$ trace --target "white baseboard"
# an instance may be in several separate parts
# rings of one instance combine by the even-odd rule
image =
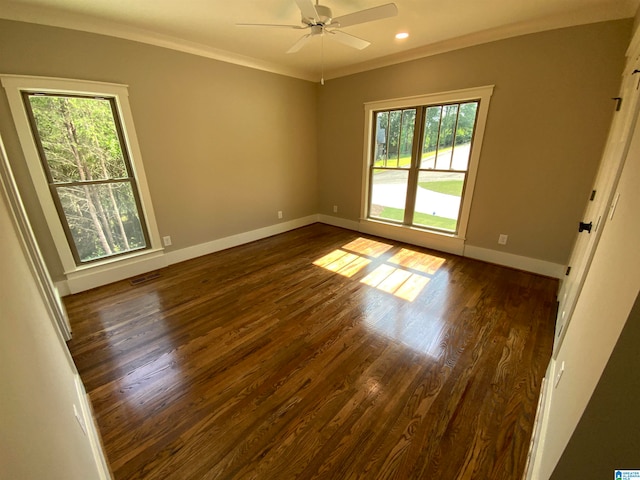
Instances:
[[[282,233],[318,222],[318,214],[305,217],[238,234],[166,253],[156,252],[145,256],[141,256],[125,263],[120,262],[94,269],[67,274],[68,279],[54,283],[61,296],[77,293],[111,283],[139,275],[187,260]]]
[[[563,278],[565,266],[544,261],[464,244],[463,239],[374,222],[364,221],[360,222],[322,214],[317,214],[218,239],[208,242],[165,253],[160,251],[126,262],[70,274],[66,280],[54,282],[61,296],[69,295],[159,269],[163,267],[286,232],[318,222],[354,231],[396,240],[440,251],[464,256],[556,278]]]
[[[76,413],[82,416],[82,428],[88,438],[91,450],[93,454],[96,467],[99,476],[99,480],[112,480],[111,472],[103,448],[101,438],[89,396],[87,394],[80,376],[76,373],[74,376],[74,381],[76,388],[77,399],[80,404],[80,411]]]
[[[63,282],[56,282],[56,286],[61,294],[65,292],[73,294],[139,275],[167,266],[165,256],[162,250],[153,252],[110,264],[100,266],[93,269],[80,270],[75,272],[67,273],[67,280]]]
[[[201,244],[169,252],[164,255],[168,265],[173,264],[226,249],[234,247],[282,233],[318,222],[318,214],[305,217],[234,235],[218,239]]]
[[[69,295],[72,293],[70,290],[66,280],[61,280],[59,281],[55,281],[54,284],[55,289],[56,289],[59,296],[62,297]]]
[[[541,391],[539,402],[538,411],[536,415],[538,423],[537,428],[537,437],[533,437],[530,446],[530,458],[522,480],[539,480],[542,462],[542,452],[544,452],[545,440],[547,436],[549,421],[549,413],[553,396],[553,380],[555,377],[555,361],[552,357],[545,374],[546,384],[545,389]]]
[[[318,217],[318,221],[322,223],[354,231],[359,231],[359,222],[329,215],[319,214]]]
[[[517,255],[470,245],[465,245],[463,256],[525,271],[559,279],[563,277],[566,266],[542,260]]]
[[[355,231],[392,239],[437,250],[480,260],[529,272],[560,279],[564,279],[565,266],[542,260],[464,244],[463,239],[450,236],[435,234],[410,228],[393,226],[382,223],[366,221],[359,222],[332,216],[320,214],[317,220],[323,223]]]
[[[363,221],[355,221],[327,215],[320,214],[318,220],[323,223],[367,234],[400,241],[440,251],[461,255],[463,250],[464,240],[451,236],[436,234],[424,231],[401,226],[390,225],[384,223],[365,220]]]
[[[439,251],[458,255],[462,255],[464,247],[464,240],[455,236],[433,233],[409,227],[391,225],[379,222],[363,220],[359,224],[359,231],[365,233],[412,244]]]

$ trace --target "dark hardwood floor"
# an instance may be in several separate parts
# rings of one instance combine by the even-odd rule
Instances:
[[[159,270],[160,277],[133,286],[128,280],[65,298],[74,333],[70,348],[91,399],[115,479],[436,479],[521,480],[541,382],[551,353],[557,280],[317,224],[297,230]]]

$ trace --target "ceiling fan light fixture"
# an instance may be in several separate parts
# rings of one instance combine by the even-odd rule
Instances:
[[[399,40],[403,40],[409,37],[409,33],[407,32],[400,32],[395,35],[395,38]]]

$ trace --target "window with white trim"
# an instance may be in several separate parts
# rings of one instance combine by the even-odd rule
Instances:
[[[38,77],[27,77],[6,75],[2,79],[33,183],[66,273],[102,266],[161,250],[158,233],[133,125],[126,86],[113,84]]]
[[[493,86],[475,89],[367,104],[368,138],[366,165],[364,219],[394,225],[415,228],[462,238],[465,234],[490,96]]]
[[[48,182],[51,194],[77,265],[149,248],[149,244],[144,217],[141,211],[138,192],[128,153],[121,134],[121,122],[113,98],[23,92],[24,103],[30,122],[31,129]]]

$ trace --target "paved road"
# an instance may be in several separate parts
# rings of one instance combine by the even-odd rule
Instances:
[[[401,209],[405,209],[406,183],[407,175],[406,171],[390,170],[376,175],[376,184],[372,193],[372,204]],[[432,215],[453,219],[458,219],[461,197],[439,193],[418,186],[416,201],[416,211]],[[470,144],[466,144],[455,147],[453,153],[453,168],[466,169],[470,153]],[[445,172],[434,172],[428,177],[433,180],[455,178],[459,178],[458,174]],[[438,167],[448,168],[451,157],[451,150],[439,155]],[[425,157],[422,161],[422,168],[435,168],[435,154],[429,157]]]
[[[416,202],[416,211],[433,215],[452,219],[456,219],[458,216],[461,198],[456,196],[444,194],[425,189],[419,186],[417,191]],[[372,204],[402,209],[405,209],[405,203],[406,187],[402,184],[395,183],[393,184],[377,184],[373,190]]]

